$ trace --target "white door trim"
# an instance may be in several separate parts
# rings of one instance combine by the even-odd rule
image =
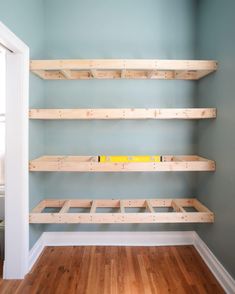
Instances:
[[[4,25],[0,21],[0,42],[14,53],[7,53],[6,90],[6,152],[5,175],[5,250],[4,273],[4,278],[9,279],[22,279],[28,271],[29,235],[28,212],[28,119],[29,80],[29,48]]]

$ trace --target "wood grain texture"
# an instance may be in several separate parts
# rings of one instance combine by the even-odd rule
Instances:
[[[215,294],[225,293],[205,264],[193,246],[133,247],[71,247],[47,247],[44,251],[39,260],[32,270],[23,281],[6,281],[0,280],[0,294],[32,294],[37,293],[44,294],[61,294],[65,293],[78,294],[154,294],[158,293],[163,294],[167,293],[182,294],[196,293],[201,294]]]
[[[108,223],[210,223],[214,222],[214,214],[196,199],[191,198],[187,199],[131,199],[127,200],[115,199],[98,199],[94,200],[88,199],[45,199],[36,206],[29,215],[29,222],[32,223]],[[70,212],[70,208],[85,208],[83,207],[91,208],[88,213]],[[109,212],[97,213],[97,208],[106,208],[116,208],[116,212]],[[135,213],[125,211],[125,208],[141,208],[145,210]],[[166,212],[158,212],[154,209],[166,207]],[[53,210],[56,208],[60,208],[59,212],[53,211],[44,212],[45,209]],[[187,212],[185,208],[195,208],[195,212]]]
[[[215,171],[216,167],[215,165],[215,161],[211,160],[195,155],[178,156],[170,155],[163,155],[162,158],[162,162],[105,162],[98,162],[98,156],[42,156],[33,160],[29,161],[29,170],[33,172],[39,171],[42,172],[48,171],[53,172],[152,172],[175,171]]]
[[[151,59],[147,60],[143,59],[78,59],[74,60],[32,60],[30,63],[30,70],[42,79],[62,80],[91,79],[164,79],[169,80],[174,79],[193,80],[197,80],[217,70],[218,65],[216,61],[210,60],[163,60]]]
[[[145,59],[61,59],[59,60],[31,60],[30,65],[31,71],[38,70],[63,70],[67,69],[74,70],[135,70],[167,70],[182,71],[187,70],[194,71],[213,70],[213,71],[217,70],[218,65],[217,61],[211,60],[179,60]]]
[[[147,108],[111,108],[89,109],[82,108],[80,109],[29,109],[29,119],[56,120],[110,120],[140,120],[151,119],[155,120],[168,119],[205,119],[216,118],[216,108]]]

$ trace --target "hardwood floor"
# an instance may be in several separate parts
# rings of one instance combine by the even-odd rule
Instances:
[[[43,293],[50,294],[61,294],[65,293],[88,294],[147,294],[156,293],[160,294],[169,293],[176,294],[207,293],[211,293],[215,294],[224,292],[193,246],[171,246],[167,247],[47,247],[44,251],[39,260],[32,270],[23,281],[6,281],[0,280],[0,294],[20,293],[27,294],[39,294]]]

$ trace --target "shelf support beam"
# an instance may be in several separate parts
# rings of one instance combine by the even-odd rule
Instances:
[[[119,59],[94,59],[90,60],[84,59],[80,59],[76,60],[31,60],[31,71],[43,79],[90,79],[91,76],[98,79],[122,78],[135,79],[178,79],[193,80],[201,78],[217,70],[217,62],[208,60],[171,60],[141,59],[131,59],[127,60]],[[69,75],[68,70],[73,71],[73,75]],[[96,70],[100,71],[99,75],[95,72]],[[46,70],[46,74],[39,73]]]
[[[60,213],[67,213],[69,211],[70,207],[70,200],[67,200],[65,201],[63,206],[59,212]]]
[[[96,209],[97,205],[95,200],[93,200],[92,203],[90,210],[90,214],[92,214],[96,212]]]
[[[61,72],[66,79],[71,79],[71,70],[67,69],[61,69]]]
[[[125,213],[125,208],[124,201],[122,200],[120,200],[120,211],[121,213]]]
[[[90,74],[92,78],[96,79],[97,77],[97,70],[93,69],[91,71],[90,69]]]
[[[155,213],[154,209],[150,201],[151,200],[146,200],[146,207],[147,211],[151,213]]]
[[[184,208],[180,205],[179,204],[178,202],[177,204],[177,200],[173,200],[172,202],[172,206],[174,210],[174,211],[179,212],[186,212]]]
[[[100,109],[30,109],[29,114],[29,119],[58,119],[62,120],[69,119],[78,119],[82,120],[101,119],[107,120],[112,119],[157,119],[209,119],[216,118],[216,108],[151,108],[147,109],[139,108],[102,108]]]
[[[51,200],[44,200],[31,212],[29,217],[30,223],[111,223],[188,223],[212,223],[214,220],[214,214],[196,199],[188,198],[190,199],[148,199],[110,200],[80,200],[76,199],[58,200],[55,199]],[[76,213],[69,212],[69,207],[85,208],[90,207],[90,212]],[[117,212],[95,213],[98,207],[103,208],[115,208],[119,210]],[[125,207],[136,208],[146,208],[148,212],[140,212],[134,213],[125,211]],[[169,211],[160,213],[155,211],[153,207],[166,208],[173,207],[174,212]],[[43,208],[57,208],[61,208],[59,213],[43,212]],[[188,212],[183,209],[183,207],[191,207],[195,208],[195,212]]]
[[[122,69],[124,70],[121,70],[121,79],[127,78],[126,77],[126,69]]]
[[[157,71],[152,70],[150,71],[148,71],[147,74],[147,79],[151,79],[155,73]]]

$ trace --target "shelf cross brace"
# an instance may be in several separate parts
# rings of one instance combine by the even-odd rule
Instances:
[[[93,200],[91,205],[90,212],[91,214],[96,212],[97,204],[96,206],[96,202],[97,201]]]

